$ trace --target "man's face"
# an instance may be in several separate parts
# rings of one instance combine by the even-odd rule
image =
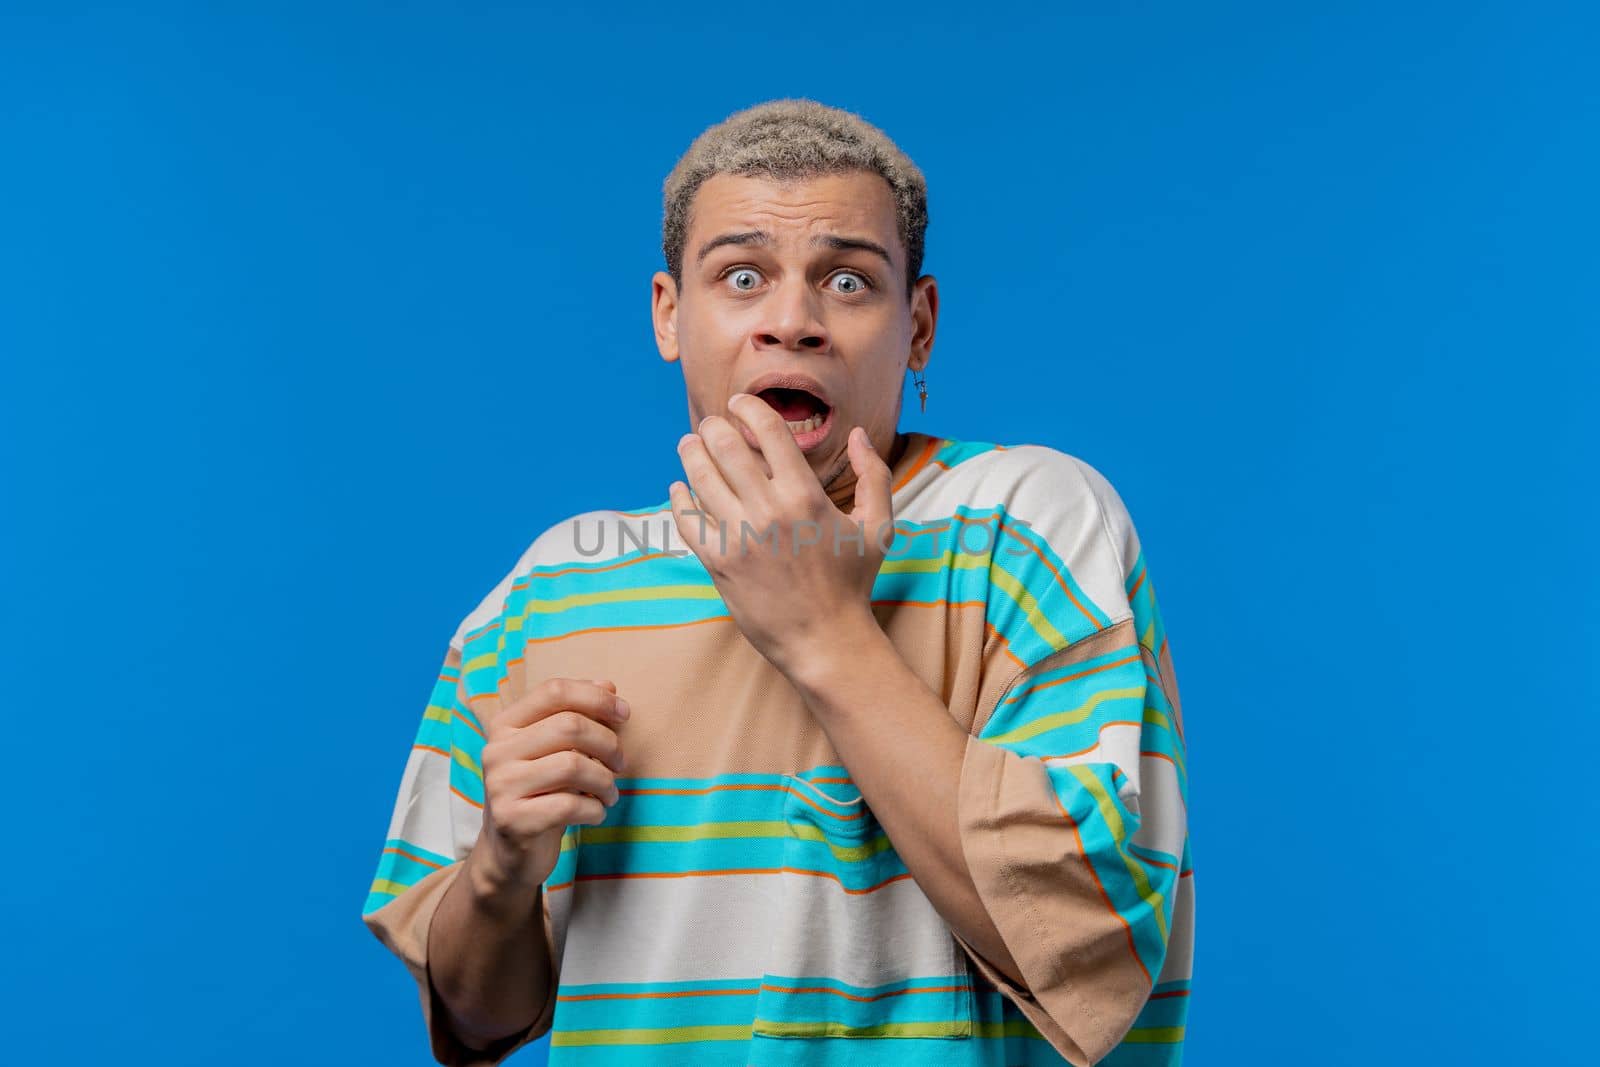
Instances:
[[[899,239],[892,191],[882,176],[864,170],[783,183],[764,178],[718,174],[703,182],[693,200],[679,286],[663,271],[653,278],[653,316],[658,347],[664,360],[682,362],[692,430],[710,413],[730,417],[753,449],[757,441],[727,409],[728,397],[740,391],[760,396],[786,417],[795,440],[835,503],[847,502],[855,484],[845,445],[852,426],[863,426],[881,456],[889,457],[895,443],[904,371],[927,365],[938,305],[934,278],[923,276],[907,299],[905,251]]]

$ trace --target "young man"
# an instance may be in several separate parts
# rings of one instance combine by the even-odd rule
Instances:
[[[920,171],[878,130],[850,114],[807,101],[777,101],[738,113],[699,136],[665,182],[664,271],[654,276],[653,315],[660,355],[683,369],[692,429],[677,446],[685,475],[655,506],[584,514],[545,530],[456,631],[407,764],[364,920],[415,976],[434,1057],[444,1064],[492,1065],[549,1031],[553,1065],[1175,1064],[1180,1062],[1194,929],[1183,730],[1173,664],[1136,531],[1117,493],[1093,467],[1050,447],[966,442],[897,430],[903,373],[927,367],[939,305],[934,278],[920,274],[927,201]]]

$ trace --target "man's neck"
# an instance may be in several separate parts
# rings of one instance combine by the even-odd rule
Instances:
[[[834,505],[847,514],[853,509],[855,490],[857,480],[847,453],[840,457],[831,482],[824,482],[825,491]],[[893,444],[885,461],[892,471],[899,462],[909,444],[909,435],[897,431]]]

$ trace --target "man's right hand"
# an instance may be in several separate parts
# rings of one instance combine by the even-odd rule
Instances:
[[[551,678],[530,689],[522,698],[490,716],[481,760],[485,787],[483,822],[478,840],[469,857],[480,892],[517,897],[534,894],[551,873],[559,857],[561,838],[569,825],[599,825],[619,796],[614,777],[625,767],[617,729],[630,712],[610,681]]]

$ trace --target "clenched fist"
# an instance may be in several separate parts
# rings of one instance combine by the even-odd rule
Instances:
[[[489,885],[515,893],[533,893],[550,875],[559,857],[561,838],[567,826],[603,823],[607,808],[619,799],[614,777],[625,767],[617,730],[631,712],[610,681],[551,678],[539,683],[518,700],[489,717],[482,758],[485,792],[483,825],[471,859]]]

